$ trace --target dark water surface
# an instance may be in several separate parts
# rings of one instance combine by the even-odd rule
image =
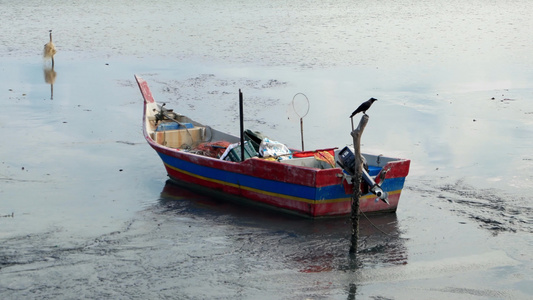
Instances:
[[[433,1],[418,3],[410,1],[312,1],[288,3],[276,1],[153,1],[149,4],[96,1],[90,7],[63,1],[0,1],[3,33],[0,43],[0,136],[0,299],[61,299],[82,298],[139,299],[167,298],[186,299],[527,299],[533,297],[533,204],[533,61],[530,56],[533,3],[526,1]],[[361,217],[361,251],[356,260],[348,255],[350,227],[348,219],[310,220],[221,201],[168,184],[161,161],[143,139],[141,126],[142,100],[132,74],[139,74],[149,82],[156,99],[195,119],[231,133],[237,133],[237,90],[244,90],[246,127],[261,131],[293,147],[300,147],[299,120],[290,103],[296,93],[304,92],[310,100],[310,113],[304,118],[306,149],[350,144],[348,115],[359,103],[373,96],[379,99],[369,111],[370,120],[363,137],[363,150],[412,159],[412,167],[396,214]],[[48,41],[48,29],[53,29],[57,52],[54,68],[41,57],[42,45]]]

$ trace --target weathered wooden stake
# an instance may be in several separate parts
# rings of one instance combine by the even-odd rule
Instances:
[[[353,138],[354,152],[355,160],[354,175],[352,176],[353,192],[352,196],[351,217],[352,227],[351,244],[349,252],[353,254],[357,252],[357,248],[359,231],[359,200],[361,196],[361,192],[360,188],[362,175],[363,161],[362,161],[360,145],[361,136],[367,124],[369,119],[368,115],[364,114],[361,119],[358,126],[354,131],[353,126],[353,119],[352,122],[352,130],[351,134]]]

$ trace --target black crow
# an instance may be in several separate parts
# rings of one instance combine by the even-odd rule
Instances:
[[[376,101],[378,100],[374,98],[370,98],[369,100],[361,104],[350,116],[351,119],[356,113],[363,112],[365,115],[366,113],[366,111],[370,108],[374,101]]]

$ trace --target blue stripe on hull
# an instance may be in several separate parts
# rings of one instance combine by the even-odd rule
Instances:
[[[213,180],[221,181],[227,184],[239,185],[254,189],[262,190],[268,192],[280,194],[312,200],[315,200],[315,196],[316,188],[271,180],[263,179],[251,176],[204,166],[199,165],[159,153],[163,161],[163,162],[180,170],[184,171]]]
[[[385,179],[383,183],[382,182],[381,187],[384,191],[389,192],[398,190],[402,190],[405,182],[405,177],[399,177],[395,178]]]
[[[350,196],[345,191],[343,185],[334,185],[317,188],[265,179],[256,177],[199,165],[160,153],[158,153],[165,164],[172,166],[180,171],[184,171],[194,175],[204,177],[208,180],[217,181],[229,185],[236,185],[260,191],[282,195],[314,201],[327,200],[346,198]],[[402,189],[405,181],[405,177],[398,177],[400,178],[385,179],[382,186],[383,190],[387,192],[397,191]]]

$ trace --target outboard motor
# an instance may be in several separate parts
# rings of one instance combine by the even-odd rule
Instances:
[[[381,200],[389,205],[388,198],[388,193],[383,190],[380,185],[376,183],[372,177],[368,173],[368,167],[366,163],[366,159],[362,156],[364,167],[362,171],[362,176],[363,180],[367,183],[369,187],[369,191],[379,197],[375,200]],[[355,157],[353,151],[348,147],[344,147],[338,154],[340,161],[336,161],[343,169],[347,173],[351,176],[355,176]],[[381,182],[383,182],[387,170],[381,172]]]

